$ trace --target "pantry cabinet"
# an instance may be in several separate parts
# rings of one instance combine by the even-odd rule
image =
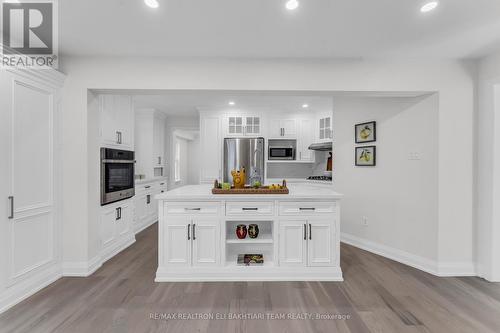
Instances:
[[[131,96],[121,95],[111,95],[105,94],[99,96],[100,120],[100,125],[101,145],[113,148],[128,150],[134,150],[134,114],[132,104]]]
[[[304,162],[314,162],[315,158],[314,150],[309,150],[309,146],[314,142],[313,119],[301,119],[297,122],[299,122],[299,133],[297,141],[297,149],[298,151],[297,156],[297,160]]]

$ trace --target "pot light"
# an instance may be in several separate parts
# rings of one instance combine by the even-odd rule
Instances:
[[[308,104],[304,104],[303,103],[302,108],[307,108],[310,106]]]
[[[229,101],[229,103],[227,103],[231,106],[234,106],[235,104],[235,102],[233,101]]]
[[[438,5],[439,4],[438,1],[432,1],[427,3],[422,6],[420,11],[423,13],[429,12],[435,9]]]
[[[159,2],[156,0],[144,0],[144,2],[148,7],[153,8],[158,8],[159,6]]]
[[[294,10],[298,8],[299,4],[298,0],[290,0],[286,2],[286,9],[289,10]]]

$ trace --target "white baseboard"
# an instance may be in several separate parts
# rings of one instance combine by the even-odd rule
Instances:
[[[0,293],[0,314],[27,298],[59,279],[62,276],[61,271],[61,267],[59,263],[52,265],[28,278],[21,282],[16,284]]]
[[[157,219],[153,219],[155,220],[150,221],[139,227],[135,230],[135,234],[137,234],[149,227],[159,221]]]
[[[413,254],[407,252],[362,238],[341,232],[341,241],[345,243],[387,258],[440,277],[467,276],[476,276],[476,270],[473,262],[439,262]]]
[[[62,268],[62,272],[63,276],[68,277],[88,277],[100,268],[103,264],[102,257],[99,255],[87,262],[67,262],[63,263]]]

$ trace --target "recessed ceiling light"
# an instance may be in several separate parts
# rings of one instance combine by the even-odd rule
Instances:
[[[231,106],[234,106],[235,104],[235,102],[233,101],[229,101],[229,103],[227,103]]]
[[[308,104],[304,104],[303,103],[302,108],[307,108],[310,106]]]
[[[156,0],[144,0],[144,2],[148,7],[153,8],[158,8],[159,6],[159,2]]]
[[[298,0],[290,0],[288,1],[287,1],[286,5],[286,9],[289,10],[294,10],[298,8],[299,4]]]
[[[424,13],[429,12],[435,9],[438,5],[439,4],[438,1],[432,1],[425,4],[421,7],[421,12]]]

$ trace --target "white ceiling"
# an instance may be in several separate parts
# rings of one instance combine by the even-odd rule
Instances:
[[[500,47],[500,0],[441,0],[438,9],[424,15],[418,10],[426,0],[301,0],[297,11],[286,11],[284,7],[285,0],[158,0],[161,6],[156,10],[145,6],[142,0],[60,0],[60,55],[156,56],[185,57],[264,58],[328,58],[377,57],[436,57],[457,58],[481,56]]]

